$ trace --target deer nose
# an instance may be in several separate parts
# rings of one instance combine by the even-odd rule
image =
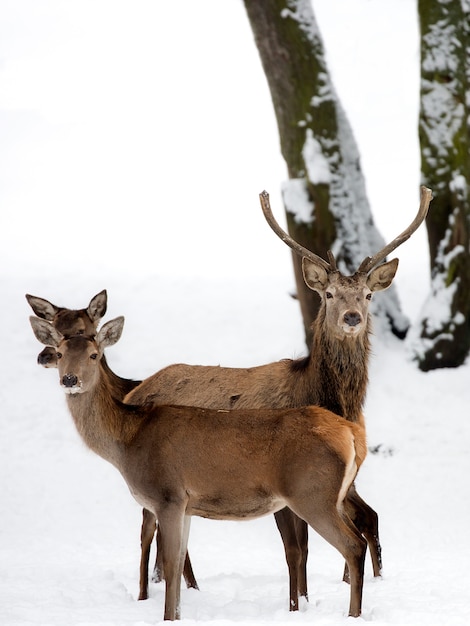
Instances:
[[[78,382],[78,378],[73,374],[67,373],[69,374],[65,374],[62,378],[62,385],[67,388],[72,388],[77,386]]]
[[[51,367],[55,366],[57,362],[57,358],[55,349],[51,347],[45,347],[42,351],[38,356],[37,360],[38,364],[44,367]]]
[[[351,311],[349,311],[345,313],[343,318],[345,323],[350,326],[354,327],[361,323],[362,319],[362,317],[360,313]]]

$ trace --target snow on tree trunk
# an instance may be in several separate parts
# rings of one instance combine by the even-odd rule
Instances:
[[[289,180],[284,183],[282,189],[289,233],[299,243],[326,259],[327,250],[331,249],[335,255],[341,272],[354,273],[363,259],[382,248],[384,241],[374,224],[366,194],[357,146],[350,127],[331,82],[326,64],[322,40],[309,0],[245,0],[245,6],[270,90],[279,129],[282,153],[287,165]],[[397,336],[404,337],[408,327],[408,321],[401,312],[396,293],[393,287],[376,300],[374,312]],[[311,324],[317,313],[319,303],[317,294],[308,289],[302,277],[301,259],[293,254],[294,270],[298,295],[309,345]]]
[[[422,163],[422,183],[432,189],[434,196],[427,219],[427,226],[431,265],[431,292],[423,307],[418,324],[410,335],[410,344],[413,356],[423,371],[444,367],[455,367],[462,364],[469,352],[470,342],[470,124],[470,0],[419,0],[419,12],[421,31],[421,104],[419,126]]]

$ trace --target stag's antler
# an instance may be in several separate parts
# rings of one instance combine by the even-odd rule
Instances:
[[[370,271],[389,254],[407,240],[417,229],[424,220],[427,214],[432,197],[432,191],[424,186],[421,186],[421,198],[418,212],[412,223],[398,236],[372,257],[366,257],[361,263],[357,272],[366,273]],[[295,252],[299,255],[307,258],[319,264],[327,271],[337,271],[336,263],[333,254],[329,249],[328,254],[329,263],[301,245],[288,235],[279,225],[276,221],[272,213],[269,200],[269,195],[266,191],[262,191],[259,196],[263,213],[268,223],[274,232]]]
[[[277,222],[274,217],[270,206],[269,195],[267,191],[264,191],[259,194],[262,211],[268,223],[272,229],[282,241],[283,241],[295,252],[302,257],[306,257],[316,263],[320,264],[326,271],[336,271],[336,263],[331,251],[328,251],[328,258],[333,261],[333,264],[329,263],[297,242],[284,231]]]
[[[420,204],[418,212],[411,224],[398,236],[372,257],[366,257],[362,262],[357,272],[362,272],[367,273],[389,254],[407,240],[417,229],[424,220],[428,211],[430,203],[433,197],[430,189],[422,185]]]

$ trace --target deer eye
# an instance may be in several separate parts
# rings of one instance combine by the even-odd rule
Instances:
[[[366,299],[370,301],[372,298],[372,293],[368,293],[366,296]]]
[[[62,353],[58,352],[56,352],[56,357],[57,359],[61,359],[62,357]]]
[[[327,299],[329,299],[333,298],[333,294],[331,292],[327,291],[325,294]]]
[[[98,354],[96,353],[92,353],[90,356],[91,359],[96,360],[98,356]]]

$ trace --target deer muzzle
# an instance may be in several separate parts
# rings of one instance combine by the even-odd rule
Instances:
[[[52,368],[57,366],[57,357],[56,350],[51,347],[45,347],[42,351],[38,356],[37,360],[38,364],[46,368]]]
[[[362,316],[359,312],[355,311],[347,311],[344,315],[343,319],[346,325],[349,326],[354,327],[358,325],[362,322]]]
[[[346,336],[354,337],[360,333],[363,328],[363,317],[359,311],[350,310],[345,312],[343,316],[342,321],[341,327]]]
[[[81,390],[81,385],[76,375],[68,373],[63,376],[61,380],[61,384],[65,392],[70,394],[79,393]]]

